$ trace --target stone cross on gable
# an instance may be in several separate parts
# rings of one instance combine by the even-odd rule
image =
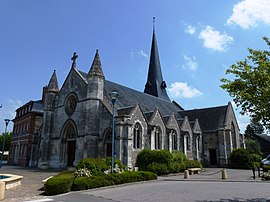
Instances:
[[[70,59],[73,61],[72,64],[72,68],[75,68],[76,66],[76,59],[78,58],[78,54],[77,56],[76,52],[74,52],[73,55],[74,56]]]

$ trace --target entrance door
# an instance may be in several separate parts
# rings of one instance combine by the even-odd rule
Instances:
[[[210,165],[217,165],[217,153],[216,149],[209,149],[210,161]]]
[[[70,167],[74,166],[73,164],[75,160],[76,143],[76,142],[77,141],[73,140],[71,141],[67,141],[68,146],[67,147],[68,162],[67,166]]]
[[[107,157],[111,157],[112,155],[112,143],[106,143],[106,155]]]

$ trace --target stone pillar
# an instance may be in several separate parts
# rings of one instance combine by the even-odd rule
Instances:
[[[172,151],[172,140],[173,130],[170,130],[168,134],[168,149],[171,153]]]
[[[226,137],[227,149],[227,157],[228,159],[230,155],[233,150],[233,145],[232,134],[230,130],[226,130],[225,133]]]
[[[124,158],[123,151],[123,139],[125,135],[124,133],[125,131],[123,130],[124,124],[124,122],[119,120],[120,119],[116,119],[115,130],[115,153],[116,159],[118,159],[122,161],[124,164],[124,161],[123,156]]]
[[[219,166],[223,167],[228,165],[227,152],[226,139],[226,135],[224,130],[220,130],[218,131],[219,141],[219,148],[218,152],[219,150],[218,156]]]
[[[132,161],[134,160],[132,155],[133,153],[133,137],[132,139],[133,134],[132,125],[128,119],[127,121],[125,121],[124,129],[125,133],[124,140],[123,139],[124,147],[124,153],[125,161],[125,165],[130,168],[132,167]]]
[[[150,140],[151,144],[150,142],[150,148],[151,150],[155,150],[155,134],[156,128],[155,125],[151,131],[151,142]]]

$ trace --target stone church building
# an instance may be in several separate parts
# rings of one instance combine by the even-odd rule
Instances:
[[[231,104],[216,107],[192,110],[185,110],[177,103],[169,98],[166,91],[166,83],[163,79],[159,57],[155,31],[153,32],[148,76],[143,93],[125,86],[106,80],[102,69],[100,57],[97,50],[89,72],[81,72],[76,65],[77,54],[73,55],[71,68],[61,88],[59,88],[55,70],[48,84],[43,89],[42,101],[31,101],[17,110],[14,124],[13,137],[11,142],[10,155],[8,163],[27,166],[44,168],[48,167],[57,168],[63,168],[75,165],[80,159],[88,157],[106,157],[111,156],[112,146],[112,116],[113,110],[110,93],[117,91],[118,95],[115,105],[115,156],[129,167],[135,166],[136,156],[144,148],[153,150],[166,149],[170,151],[178,150],[184,152],[189,159],[195,159],[200,161],[206,166],[226,166],[232,149],[240,147],[239,129],[235,115]]]

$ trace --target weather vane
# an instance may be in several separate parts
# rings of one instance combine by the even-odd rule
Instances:
[[[153,29],[155,32],[155,20],[156,20],[154,16],[153,18]]]

